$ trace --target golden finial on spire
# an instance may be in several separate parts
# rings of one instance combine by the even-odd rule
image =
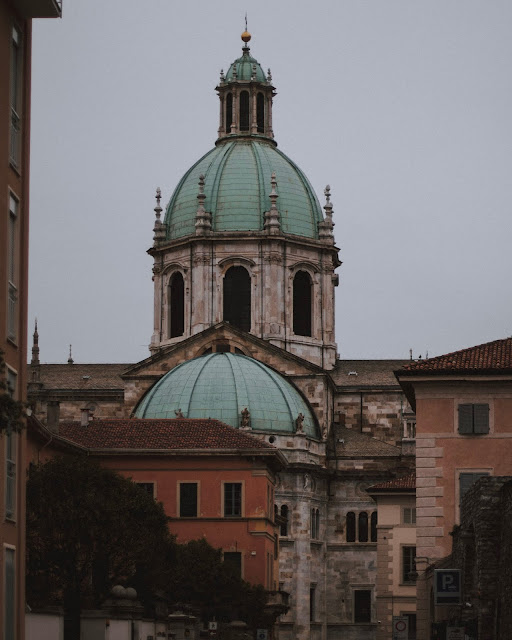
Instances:
[[[251,40],[251,34],[248,32],[247,27],[247,12],[245,15],[245,30],[242,34],[241,37],[242,41],[246,44]]]

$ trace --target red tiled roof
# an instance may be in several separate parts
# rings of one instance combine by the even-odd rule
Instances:
[[[394,373],[397,368],[405,365],[408,361],[404,359],[388,359],[384,360],[337,360],[335,368],[330,371],[331,376],[337,386],[344,387],[381,386],[398,386]]]
[[[40,379],[45,389],[124,389],[124,384],[121,375],[127,368],[129,364],[109,363],[99,364],[40,364]],[[31,376],[27,377],[30,381]]]
[[[59,436],[82,446],[92,449],[118,449],[189,450],[193,449],[202,450],[258,449],[277,451],[274,447],[248,434],[214,419],[102,419],[92,420],[86,427],[77,422],[65,422],[59,424]]]
[[[410,375],[416,372],[440,373],[461,372],[467,373],[492,372],[498,373],[507,372],[512,372],[512,338],[506,338],[450,353],[425,360],[409,362],[396,374],[401,375]]]
[[[380,490],[378,491],[395,490],[399,490],[416,489],[416,481],[415,472],[412,472],[407,475],[400,478],[396,478],[376,484],[370,487],[367,491]]]

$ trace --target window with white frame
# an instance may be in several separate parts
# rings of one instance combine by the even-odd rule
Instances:
[[[416,546],[402,546],[402,573],[401,578],[403,584],[411,584],[416,582],[416,565],[415,561],[416,553]]]
[[[224,483],[224,517],[242,517],[242,483]]]
[[[416,508],[414,507],[403,507],[402,512],[402,522],[403,524],[412,525],[416,524]]]
[[[187,517],[198,517],[198,482],[179,482],[179,516],[184,518]]]

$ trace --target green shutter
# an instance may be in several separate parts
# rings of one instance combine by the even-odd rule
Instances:
[[[469,434],[473,433],[473,404],[459,404],[458,408],[459,416],[459,433],[464,434]]]
[[[476,404],[473,406],[474,426],[474,434],[484,434],[489,433],[489,404]]]

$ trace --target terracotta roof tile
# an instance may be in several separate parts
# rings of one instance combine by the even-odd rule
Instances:
[[[158,449],[185,450],[196,449],[200,450],[211,449],[257,449],[276,450],[273,446],[248,434],[214,419],[101,419],[93,420],[85,427],[78,422],[64,422],[59,425],[59,436],[90,449]]]
[[[369,487],[368,491],[378,490],[380,491],[393,490],[416,489],[416,481],[415,472],[411,472],[405,476],[398,478],[393,479],[379,483]]]
[[[334,369],[330,373],[336,385],[342,387],[381,386],[398,386],[393,371],[410,361],[403,359],[388,359],[386,360],[338,360]]]
[[[443,373],[457,372],[455,373],[502,372],[512,372],[512,338],[506,338],[450,353],[425,360],[409,362],[396,374],[401,375],[410,375],[416,372]]]
[[[46,389],[124,389],[124,382],[120,376],[127,368],[129,364],[119,364],[105,363],[103,364],[44,364],[40,365],[40,380]]]

